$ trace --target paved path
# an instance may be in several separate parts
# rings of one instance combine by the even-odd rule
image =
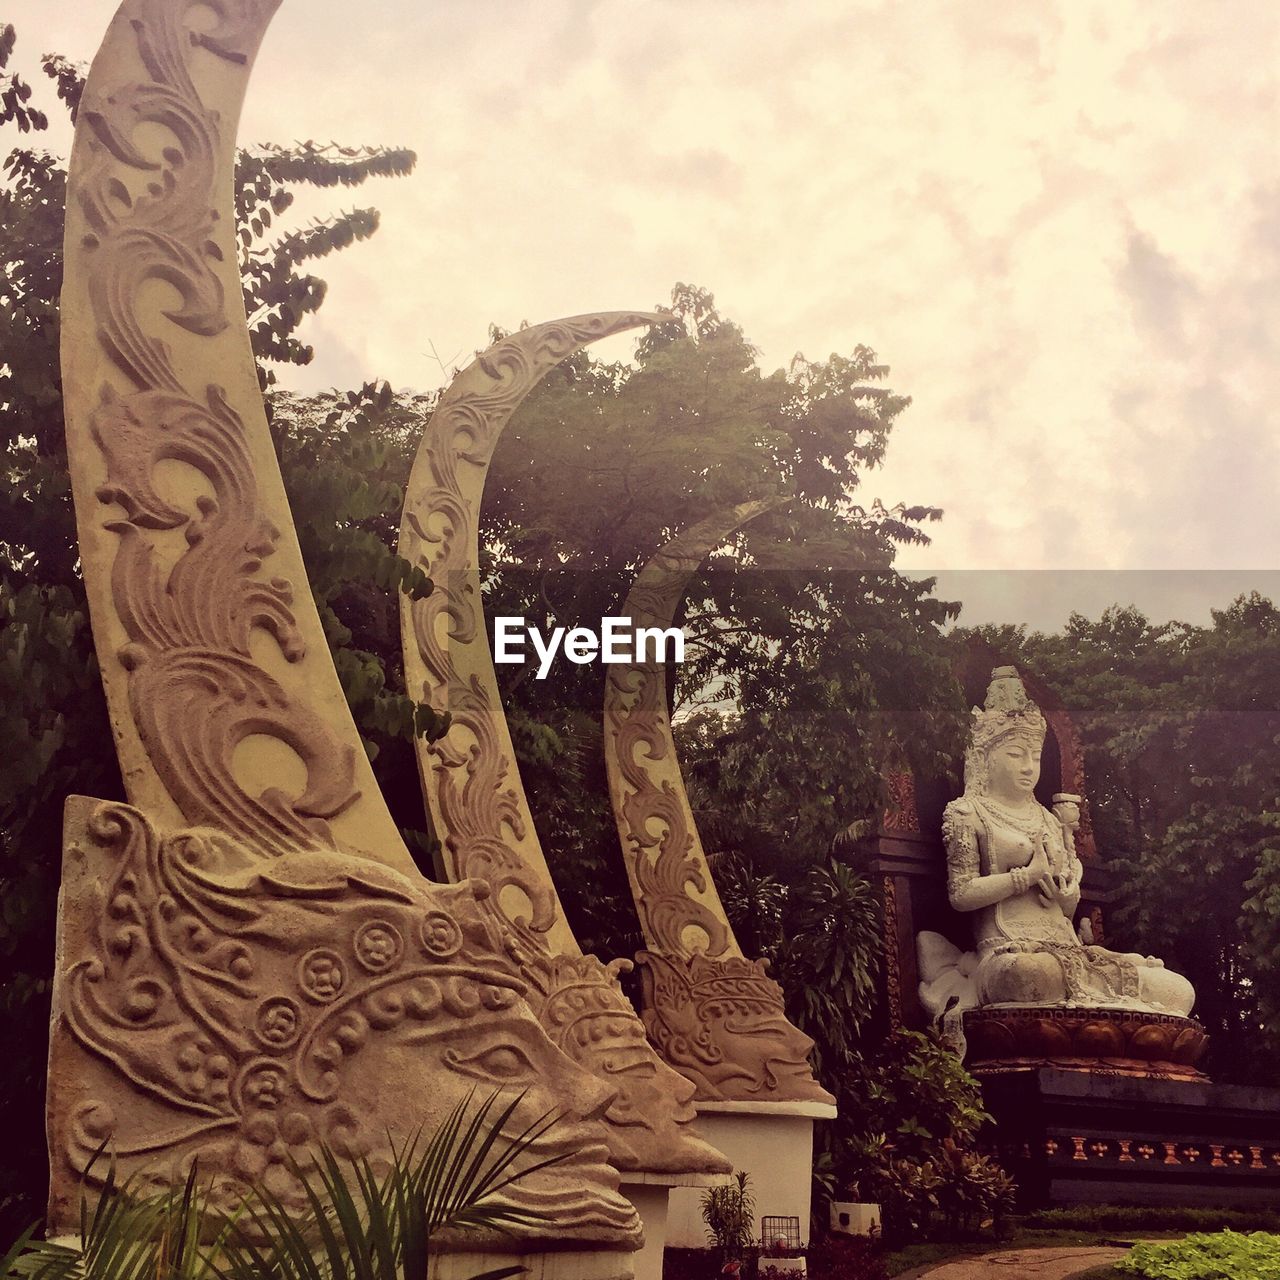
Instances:
[[[1081,1247],[1053,1247],[1003,1250],[956,1259],[915,1269],[900,1276],[898,1280],[1021,1280],[1062,1280],[1088,1268],[1118,1261],[1128,1251],[1122,1248],[1095,1246]]]

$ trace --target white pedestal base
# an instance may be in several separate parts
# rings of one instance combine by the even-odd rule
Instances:
[[[807,1243],[809,1231],[814,1120],[835,1118],[835,1107],[819,1103],[701,1103],[697,1104],[699,1132],[731,1161],[735,1170],[746,1170],[756,1211],[755,1234],[758,1240],[762,1216],[782,1215],[799,1217],[802,1243]],[[673,1187],[668,1211],[666,1244],[670,1247],[703,1248],[710,1244],[701,1214],[702,1191]]]
[[[525,1280],[634,1280],[633,1260],[639,1257],[638,1253],[597,1250],[553,1251],[543,1253],[451,1252],[431,1255],[426,1280],[463,1280],[497,1268],[516,1265],[526,1268]]]
[[[625,1183],[619,1188],[635,1207],[642,1221],[644,1230],[644,1245],[633,1257],[636,1280],[661,1280],[668,1219],[668,1204],[670,1189],[666,1186]]]
[[[664,1249],[673,1242],[668,1239],[669,1206],[670,1198],[676,1191],[693,1196],[697,1204],[706,1188],[727,1183],[732,1179],[730,1175],[703,1174],[675,1175],[626,1173],[619,1189],[628,1198],[637,1210],[643,1224],[645,1244],[634,1256],[635,1280],[661,1280]]]

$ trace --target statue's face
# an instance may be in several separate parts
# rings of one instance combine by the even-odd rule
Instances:
[[[988,792],[996,797],[1014,801],[1022,801],[1032,795],[1040,775],[1041,745],[1025,737],[1007,738],[995,746],[988,755]]]
[[[502,1136],[513,1138],[550,1113],[561,1117],[516,1165],[554,1159],[554,1165],[501,1191],[500,1201],[553,1220],[566,1238],[598,1247],[634,1246],[639,1224],[608,1161],[604,1116],[617,1092],[565,1055],[541,1027],[506,963],[504,939],[476,885],[441,886],[411,881],[375,864],[328,852],[264,860],[198,832],[157,841],[136,812],[117,805],[109,811],[118,826],[85,835],[93,870],[111,887],[105,914],[83,894],[62,904],[70,967],[61,976],[62,1038],[55,1027],[56,1083],[54,1142],[59,1171],[81,1169],[101,1143],[125,1157],[123,1169],[168,1184],[182,1180],[193,1161],[233,1206],[246,1185],[265,1187],[291,1206],[306,1207],[295,1166],[307,1167],[322,1142],[342,1158],[368,1158],[377,1170],[421,1133],[424,1141],[460,1103],[475,1108],[492,1093],[500,1096],[491,1118],[518,1097]]]
[[[592,956],[551,957],[544,963],[552,988],[539,1010],[540,1020],[556,1046],[594,1078],[613,1087],[617,1091],[605,1114],[611,1162],[621,1170],[659,1169],[675,1172],[729,1171],[729,1165],[693,1131],[695,1085],[663,1061],[646,1039],[644,1027],[624,995],[612,970]]]

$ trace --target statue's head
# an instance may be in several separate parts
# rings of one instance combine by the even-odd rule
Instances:
[[[667,1060],[697,1084],[697,1098],[708,1101],[798,1101],[830,1103],[832,1098],[815,1079],[808,1059],[814,1041],[787,1020],[780,986],[767,975],[765,961],[733,957],[709,958],[703,955],[672,958],[653,951],[639,952],[643,990],[643,1019],[650,1038]]]
[[[506,1128],[515,1135],[549,1111],[561,1116],[526,1158],[559,1162],[502,1192],[505,1202],[555,1219],[557,1236],[602,1247],[635,1245],[638,1222],[608,1162],[602,1118],[615,1092],[563,1053],[542,1030],[509,963],[506,938],[482,882],[439,886],[333,852],[307,852],[263,861],[216,834],[196,830],[161,839],[135,809],[100,805],[70,855],[89,863],[65,883],[51,1098],[56,1213],[59,1181],[83,1168],[102,1143],[115,1153],[124,1173],[140,1170],[160,1185],[182,1180],[194,1161],[231,1203],[248,1186],[263,1186],[302,1207],[294,1163],[306,1166],[321,1141],[342,1157],[368,1157],[376,1167],[420,1132],[427,1135],[468,1096],[522,1097]]]
[[[1039,777],[1041,753],[1048,725],[1036,704],[1029,699],[1015,667],[994,668],[983,707],[972,710],[970,737],[965,756],[965,793],[971,795],[996,794],[1011,799],[1032,795]]]
[[[581,1067],[617,1090],[604,1116],[611,1163],[623,1171],[660,1169],[672,1173],[730,1173],[732,1165],[693,1130],[695,1085],[665,1062],[649,1042],[645,1029],[618,982],[617,974],[630,969],[630,962],[618,960],[606,965],[595,956],[552,956],[526,959],[526,970],[535,989],[530,996],[543,1027],[556,1046]]]

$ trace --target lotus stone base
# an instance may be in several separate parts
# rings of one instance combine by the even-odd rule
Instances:
[[[979,1077],[1050,1067],[1084,1071],[1096,1074],[1172,1080],[1206,1081],[1207,1077],[1196,1067],[1209,1041],[1202,1025],[1191,1018],[1143,1011],[1097,1008],[995,1006],[968,1010],[964,1015],[964,1029],[968,1044],[967,1067]]]

